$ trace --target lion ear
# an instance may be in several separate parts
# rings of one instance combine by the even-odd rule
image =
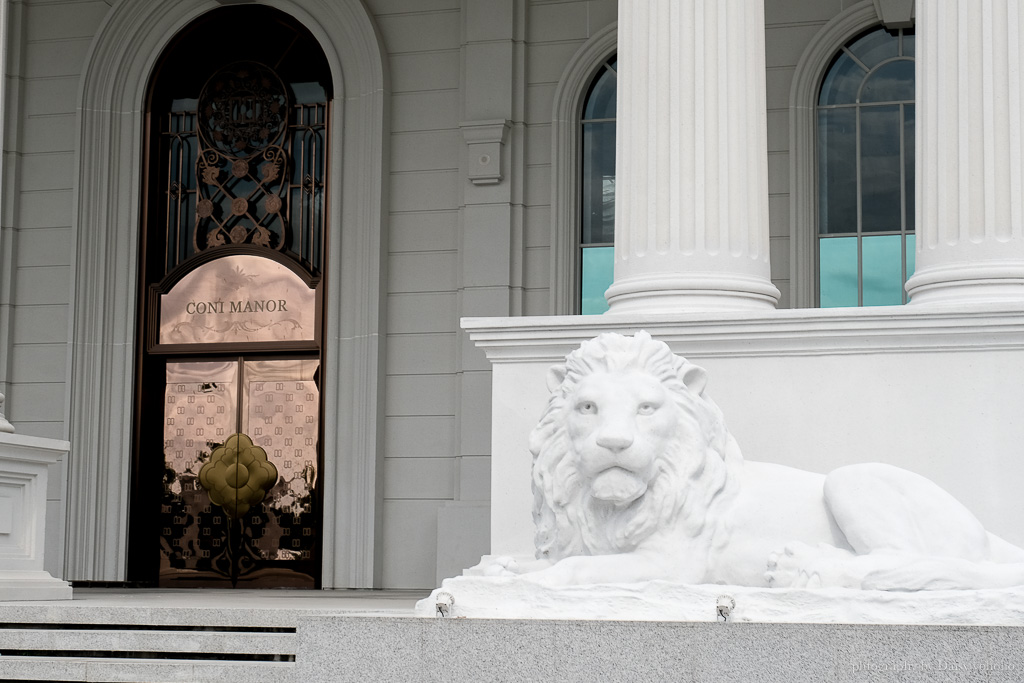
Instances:
[[[560,387],[565,378],[567,373],[567,369],[565,364],[560,364],[549,367],[546,377],[547,386],[549,391],[553,392],[559,387]]]
[[[707,384],[707,373],[702,367],[688,363],[686,363],[680,373],[681,378],[685,386],[697,395],[702,395]]]

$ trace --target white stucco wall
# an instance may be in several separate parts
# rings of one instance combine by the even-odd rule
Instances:
[[[110,7],[102,1],[14,2],[9,4],[4,145],[3,229],[14,248],[9,299],[11,328],[0,333],[0,337],[8,346],[7,367],[0,368],[7,391],[8,416],[21,434],[54,438],[67,438],[66,420],[71,252],[71,210],[74,186],[76,101],[81,66],[95,31]],[[56,575],[62,574],[64,521],[63,492],[66,468],[63,459],[50,468],[47,497],[46,569]]]

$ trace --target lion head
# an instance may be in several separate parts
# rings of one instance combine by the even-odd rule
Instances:
[[[704,525],[739,462],[739,450],[726,429],[721,411],[704,393],[707,373],[701,368],[672,353],[668,346],[642,331],[632,337],[605,332],[568,355],[565,364],[552,367],[548,378],[552,393],[543,416],[529,438],[533,462],[534,521],[537,557],[556,561],[570,555],[599,555],[633,551],[655,532],[678,528],[690,537],[715,533]]]

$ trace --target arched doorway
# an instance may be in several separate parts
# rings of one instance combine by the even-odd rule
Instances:
[[[332,84],[327,60],[314,37],[288,15],[263,5],[213,9],[180,32],[162,54],[149,85],[144,122],[146,135],[142,208],[128,569],[129,581],[165,586],[316,587],[321,584],[322,497],[320,490],[323,439],[321,381],[324,280],[327,274],[328,154]]]

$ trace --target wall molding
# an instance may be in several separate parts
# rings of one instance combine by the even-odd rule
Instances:
[[[213,0],[121,0],[111,9],[99,29],[85,61],[78,99],[77,170],[73,203],[73,248],[68,412],[71,449],[68,461],[66,577],[77,580],[116,581],[125,579],[134,369],[144,95],[153,66],[172,37],[196,17],[220,5]],[[386,173],[388,122],[386,61],[374,23],[360,0],[267,0],[263,3],[290,14],[315,34],[331,66],[335,94],[330,155],[332,207],[327,275],[323,364],[324,428],[324,587],[372,587],[380,584],[381,466],[383,394],[384,274],[386,247],[384,179]]]
[[[994,305],[988,306],[956,305],[925,307],[898,306],[830,309],[782,309],[762,314],[695,312],[684,320],[672,315],[557,316],[521,318],[463,318],[461,324],[475,344],[483,349],[492,363],[560,362],[584,341],[609,330],[629,335],[643,329],[688,358],[765,358],[791,356],[860,355],[877,353],[894,354],[1004,350],[1024,350],[1024,310],[1018,305]]]
[[[580,147],[579,121],[587,87],[605,60],[617,51],[617,22],[613,22],[593,35],[572,57],[560,77],[554,96],[551,136],[552,156],[551,174],[552,178],[550,206],[551,214],[551,242],[550,310],[556,314],[567,315],[576,312],[576,286],[578,266],[576,252],[580,223],[579,197],[580,167],[579,161]]]

